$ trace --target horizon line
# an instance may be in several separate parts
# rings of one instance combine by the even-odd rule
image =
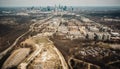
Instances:
[[[120,7],[120,5],[116,6],[117,5],[111,6],[107,6],[109,5],[103,6],[91,6],[93,5],[89,6],[73,6],[75,5],[71,6],[73,5],[69,6],[65,5],[59,5],[61,6],[74,7]],[[2,8],[7,7],[44,7],[51,6],[49,7],[60,6],[58,5],[49,5],[45,6],[0,6],[0,8],[4,7]]]

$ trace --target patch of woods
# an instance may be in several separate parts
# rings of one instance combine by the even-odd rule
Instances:
[[[116,63],[116,66],[115,64],[111,65],[107,65],[108,62],[110,62],[114,61],[119,60],[119,55],[117,55],[110,52],[114,51],[118,54],[120,53],[119,51],[113,50],[109,48],[102,46],[101,45],[99,42],[100,41],[92,41],[86,40],[74,39],[76,40],[62,39],[63,40],[55,38],[54,37],[54,36],[50,38],[53,42],[54,44],[60,51],[63,55],[65,59],[68,63],[69,65],[69,62],[68,62],[71,57],[76,59],[91,63],[99,66],[103,69],[119,69],[119,63]],[[95,51],[95,48],[98,49],[100,49],[100,51],[96,51],[97,52],[98,52],[97,56],[101,55],[99,56],[101,57],[92,57],[92,55],[88,55],[90,54],[95,52],[90,52],[89,52],[87,51],[89,50],[93,51],[93,50]],[[74,61],[75,64],[72,63],[74,62],[70,63],[74,65],[70,65],[73,66],[73,69],[79,69],[81,68],[79,64],[80,63],[77,63]],[[89,53],[87,54],[86,55],[88,56],[84,56],[79,53],[84,51],[84,52],[88,52]],[[105,55],[102,54],[105,53],[109,53],[109,56]],[[101,50],[101,54],[100,52]],[[94,56],[94,53],[93,55]]]
[[[28,17],[16,16],[18,17],[14,16],[10,16],[4,17],[5,16],[1,17],[0,18],[0,52],[1,52],[10,46],[15,40],[17,38],[21,35],[27,31],[28,31],[29,27],[32,22],[30,20],[33,18]]]

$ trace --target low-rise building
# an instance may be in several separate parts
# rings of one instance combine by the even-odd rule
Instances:
[[[103,40],[110,40],[111,36],[109,33],[103,33]]]
[[[87,26],[87,29],[92,32],[99,32],[99,29],[97,27],[93,26]]]
[[[88,18],[84,17],[81,17],[81,20],[84,22],[89,23],[94,22]]]
[[[69,31],[78,31],[78,29],[79,31],[78,26],[68,26]]]
[[[60,39],[67,39],[66,36],[66,34],[65,33],[57,32],[56,32],[54,36],[55,38]]]
[[[70,31],[69,33],[68,31],[68,36],[72,39],[76,39],[81,38],[81,39],[86,37],[84,36],[78,31]]]
[[[90,40],[94,40],[95,34],[94,36],[94,32],[87,32],[86,37],[86,39]]]
[[[102,32],[108,32],[112,31],[112,29],[107,27],[101,27],[100,30]]]
[[[97,40],[102,40],[103,38],[103,33],[97,32],[95,32],[95,36],[94,39]]]
[[[85,26],[79,26],[79,30],[81,34],[86,35],[86,30]]]
[[[59,32],[66,33],[68,32],[68,28],[65,26],[59,26],[57,31]]]
[[[116,32],[112,32],[110,33],[112,37],[119,37],[120,35],[120,34]]]

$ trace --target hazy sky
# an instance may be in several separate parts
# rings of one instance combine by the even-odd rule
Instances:
[[[0,0],[0,7],[7,6],[11,6],[9,7],[14,6],[45,6],[49,5],[50,6],[54,6],[56,4],[57,5],[61,4],[60,5],[75,6],[120,6],[120,0]]]

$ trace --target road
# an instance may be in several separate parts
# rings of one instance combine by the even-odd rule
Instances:
[[[40,20],[36,22],[35,23],[30,25],[30,29],[26,32],[17,38],[11,46],[1,53],[0,54],[0,59],[2,59],[7,53],[13,49],[13,48],[22,37],[25,37],[23,36],[29,33],[29,32],[34,31],[34,28],[36,24],[38,24],[42,26],[45,22],[46,24],[46,21],[50,21],[48,20],[54,17],[52,16],[51,16],[45,19],[41,20]],[[37,44],[34,46],[36,50],[31,54],[28,56],[29,57],[25,59],[18,67],[18,69],[26,69],[26,68],[31,61],[40,53],[43,48],[41,47],[45,45],[43,44],[40,45],[40,46]],[[55,50],[55,51],[59,57],[60,60],[63,67],[63,69],[68,69],[68,66],[63,56],[59,50],[54,46],[51,46],[51,49]],[[48,39],[51,43],[53,42]]]
[[[35,46],[34,46],[36,50],[31,54],[28,56],[30,57],[28,57],[22,62],[18,65],[18,69],[26,69],[29,63],[42,51],[44,45],[42,43],[41,45],[35,44]]]
[[[56,50],[55,51],[59,57],[60,60],[63,67],[63,69],[69,69],[67,64],[63,56],[59,50],[54,46],[49,46],[52,48],[54,49],[52,50]],[[53,42],[52,41],[48,39],[52,44]]]
[[[13,50],[12,49],[17,43],[20,39],[21,38],[25,35],[29,33],[30,31],[30,30],[26,32],[17,38],[12,45],[1,53],[0,54],[0,61],[9,51]]]
[[[34,26],[35,26],[35,24],[41,23],[41,24],[52,18],[54,16],[49,16],[48,18],[41,20],[38,21],[30,25],[30,29],[26,32],[17,38],[11,46],[8,47],[10,48],[8,48],[2,52],[0,54],[0,60],[9,52],[13,49],[19,40],[23,37],[25,36],[23,35],[25,35],[32,31]]]

